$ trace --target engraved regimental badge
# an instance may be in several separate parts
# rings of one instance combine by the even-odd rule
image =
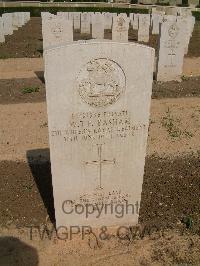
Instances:
[[[176,24],[172,24],[169,28],[168,33],[171,38],[174,39],[178,34],[179,29]]]
[[[78,91],[81,98],[84,102],[94,107],[101,107],[109,105],[115,103],[120,97],[125,89],[126,81],[125,75],[121,67],[115,62],[106,58],[99,58],[90,61],[82,68],[78,75],[77,80]]]

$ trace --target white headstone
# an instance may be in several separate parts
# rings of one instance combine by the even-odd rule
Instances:
[[[184,37],[183,35],[184,49],[184,54],[187,54],[188,52],[188,48],[191,36],[192,36],[192,34],[195,22],[195,17],[191,16],[186,17],[178,16],[177,19],[177,21],[179,21],[181,26],[183,27],[183,31]]]
[[[131,26],[133,26],[134,14],[132,13],[130,13],[129,16]]]
[[[24,12],[25,18],[25,23],[27,23],[30,19],[30,12]]]
[[[119,14],[115,13],[112,13],[112,18],[118,17],[116,16]]]
[[[126,18],[128,17],[118,15],[118,16],[113,18],[112,36],[112,40],[115,41],[117,41],[128,42],[128,38],[129,22],[129,18]]]
[[[1,16],[0,18],[0,43],[1,43],[5,42],[4,29],[3,24],[3,20]]]
[[[4,31],[4,35],[12,35],[13,33],[12,18],[12,13],[5,13],[3,14],[2,15],[3,23]]]
[[[24,24],[24,14],[23,16],[22,12],[16,12],[16,14],[18,22],[18,27],[22,27]]]
[[[65,17],[68,21],[69,19],[69,12],[57,12],[57,16]],[[44,11],[44,13],[45,13],[45,12]]]
[[[105,13],[104,14],[104,28],[107,29],[111,29],[112,27],[112,13],[107,12]]]
[[[58,16],[43,12],[42,15],[42,25],[43,45],[43,49],[47,49],[55,46],[62,45],[66,44],[68,42],[72,42],[73,40],[73,28],[72,21],[71,21],[67,19],[63,16]]]
[[[192,16],[192,8],[184,7],[186,8],[182,7],[180,10],[180,15],[185,17],[190,16]]]
[[[100,13],[97,12],[97,13],[92,14],[92,38],[97,39],[104,39],[104,15]]]
[[[150,14],[139,14],[139,24],[138,37],[138,41],[141,42],[149,42],[149,37],[150,21]]]
[[[68,12],[68,19],[72,21],[73,23],[74,12]]]
[[[135,225],[138,221],[138,214],[142,188],[148,130],[153,71],[154,49],[137,44],[123,43],[108,41],[89,41],[85,42],[79,42],[45,51],[45,71],[47,98],[48,122],[52,173],[56,222],[56,227],[77,225],[82,226],[89,225],[93,227],[123,225]],[[117,219],[117,207],[125,210],[121,217]],[[101,208],[102,212],[98,216],[97,207]],[[110,212],[112,204],[114,212]]]
[[[139,26],[139,14],[134,14],[133,19],[133,24],[132,27],[133,25],[133,30],[138,30]]]
[[[81,34],[90,34],[90,25],[91,15],[89,13],[85,12],[81,13]]]
[[[81,13],[79,12],[74,12],[73,20],[74,30],[79,30],[80,28],[80,19]]]
[[[12,20],[12,24],[13,30],[17,30],[19,26],[19,24],[18,13],[14,12],[16,13],[13,13]]]
[[[159,81],[163,81],[180,80],[180,78],[182,74],[183,60],[184,56],[184,35],[183,28],[180,22],[163,22],[161,26],[160,46],[159,53],[158,63],[157,76],[157,80]]]
[[[160,24],[163,20],[163,16],[158,14],[152,14],[152,34],[159,34]]]

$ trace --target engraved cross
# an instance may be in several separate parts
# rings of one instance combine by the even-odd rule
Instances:
[[[99,187],[97,188],[102,189],[103,189],[102,184],[102,168],[104,164],[115,164],[116,162],[116,160],[115,159],[111,160],[102,159],[102,144],[97,144],[98,160],[90,161],[84,163],[87,165],[92,164],[98,166],[99,170]]]
[[[169,54],[167,55],[170,56],[171,60],[171,66],[175,65],[173,63],[173,59],[176,55],[173,49],[171,49]]]

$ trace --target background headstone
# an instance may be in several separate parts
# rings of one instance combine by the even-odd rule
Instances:
[[[79,30],[80,28],[80,19],[81,13],[79,12],[74,12],[73,20],[74,30]]]
[[[43,45],[43,49],[45,49],[53,47],[59,45],[63,45],[67,43],[68,42],[72,42],[73,40],[73,26],[72,21],[71,21],[60,15],[58,16],[47,13],[43,12],[45,13],[42,13],[42,25]]]
[[[107,12],[105,13],[104,14],[104,28],[107,29],[111,29],[112,27],[112,13]]]
[[[13,30],[17,30],[18,28],[18,17],[17,13],[13,13],[12,18],[12,24]]]
[[[185,17],[178,16],[177,19],[177,21],[179,21],[181,26],[183,27],[183,31],[184,37],[183,35],[184,49],[184,54],[187,54],[188,52],[188,48],[191,36],[192,36],[192,34],[195,22],[195,17],[191,16]]]
[[[93,13],[92,16],[92,38],[97,39],[104,39],[104,15],[100,13],[96,12],[98,13]]]
[[[2,13],[3,25],[4,31],[4,35],[12,35],[13,33],[12,18],[12,13],[4,13],[3,15]]]
[[[184,54],[184,31],[182,26],[180,22],[163,22],[161,26],[161,31],[160,42],[159,53],[157,73],[157,80],[159,81],[163,81],[180,80],[182,73],[183,62]]]
[[[118,15],[118,16],[113,18],[112,36],[112,40],[115,41],[119,41],[128,42],[128,38],[129,22],[129,18],[123,15],[122,16]]]
[[[139,26],[139,14],[134,14],[133,19],[133,24],[132,27],[133,25],[133,30],[138,30]]]
[[[65,17],[68,21],[69,19],[69,12],[57,12],[57,16]]]
[[[141,42],[149,42],[149,38],[150,22],[150,14],[139,14],[139,24],[138,37],[138,41]]]
[[[159,34],[160,24],[163,20],[163,16],[158,14],[152,14],[152,34]]]
[[[81,13],[81,34],[90,34],[90,27],[91,15],[89,13],[85,12]]]
[[[5,41],[4,31],[3,24],[3,20],[1,16],[0,18],[0,43],[6,42]]]

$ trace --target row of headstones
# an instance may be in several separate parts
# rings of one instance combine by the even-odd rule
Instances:
[[[80,30],[82,34],[90,34],[90,26],[92,23],[92,39],[104,39],[104,29],[112,29],[112,40],[119,42],[128,42],[128,35],[129,25],[132,25],[133,29],[138,31],[138,41],[143,42],[149,42],[149,37],[150,25],[152,28],[152,34],[159,34],[160,39],[159,48],[159,56],[155,65],[155,69],[157,80],[162,81],[175,80],[179,79],[182,74],[183,63],[184,55],[187,54],[190,38],[192,34],[195,22],[195,18],[190,14],[186,16],[181,16],[167,15],[159,13],[145,14],[131,14],[128,18],[126,14],[104,13],[105,14],[97,13],[72,13],[62,12],[55,15],[48,13],[43,13],[42,16],[43,46],[44,50],[51,47],[64,44],[67,42],[73,42],[73,30]]]
[[[16,12],[12,13],[6,13],[2,14],[2,17],[0,17],[0,43],[5,42],[5,36],[8,35],[12,35],[14,30],[16,30],[21,27],[25,25],[30,19],[30,12]]]

